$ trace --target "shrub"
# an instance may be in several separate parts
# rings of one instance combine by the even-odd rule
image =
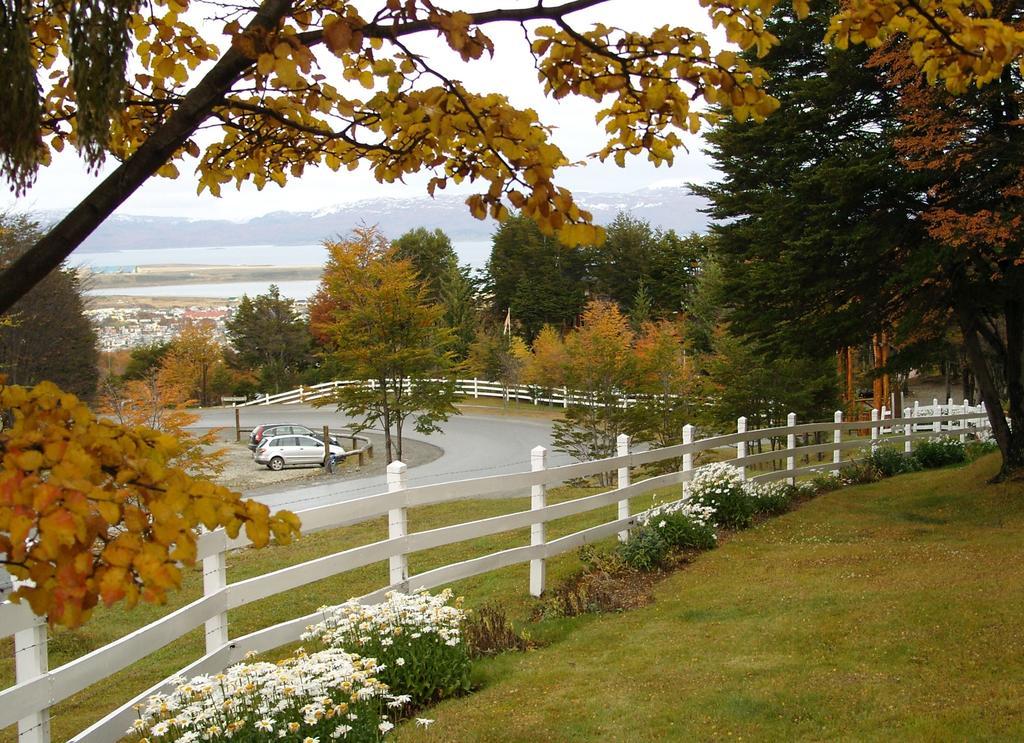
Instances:
[[[366,607],[353,600],[337,606],[323,608],[324,620],[307,628],[302,641],[314,641],[376,659],[380,664],[379,677],[394,694],[406,697],[413,707],[421,707],[438,700],[470,691],[469,653],[462,631],[465,615],[459,598],[451,605],[452,591],[447,589],[435,596],[422,592],[407,594],[389,591],[386,602]]]
[[[898,449],[890,446],[883,446],[876,449],[866,458],[883,477],[889,477],[921,469],[920,463],[912,456],[908,456]]]
[[[525,635],[516,631],[502,607],[494,605],[485,605],[470,613],[464,624],[463,632],[472,656],[476,657],[496,655],[508,651],[520,651],[528,649],[530,645],[529,638]]]
[[[947,437],[933,437],[922,442],[916,446],[913,455],[922,468],[934,468],[966,462],[966,447],[958,439]]]
[[[741,471],[732,465],[720,462],[706,465],[695,470],[689,489],[689,500],[694,504],[712,509],[714,522],[719,527],[736,529],[747,528],[751,523],[755,508],[754,500],[747,491]]]
[[[843,464],[839,471],[839,480],[842,485],[852,485],[872,483],[882,478],[882,476],[880,472],[868,458],[860,460],[854,460]]]
[[[967,442],[965,446],[965,455],[968,461],[973,461],[985,455],[999,451],[998,443],[991,439],[986,440],[975,440]]]
[[[777,481],[768,483],[748,483],[747,488],[748,493],[752,496],[756,512],[763,514],[775,515],[787,512],[791,507],[794,498],[797,492],[797,488],[784,481]]]
[[[671,547],[694,550],[711,550],[717,545],[717,537],[710,520],[695,519],[684,510],[680,510],[663,513],[654,523],[654,528],[659,530],[663,538]]]
[[[668,556],[670,545],[658,530],[648,523],[640,526],[631,531],[627,541],[619,545],[619,554],[624,563],[631,568],[646,572],[657,570],[664,567]]]
[[[650,588],[654,579],[650,572],[641,572],[626,564],[618,552],[599,552],[586,545],[578,552],[585,569],[569,577],[551,590],[537,612],[538,616],[576,616],[584,613],[622,611],[646,605],[651,601]]]
[[[340,649],[332,648],[308,655],[301,651],[281,663],[242,662],[215,676],[199,676],[179,682],[173,694],[151,696],[140,711],[140,716],[128,732],[130,740],[191,741],[232,739],[242,741],[274,740],[281,738],[298,742],[304,739],[377,741],[394,726],[386,717],[385,705],[396,703],[378,677],[380,669],[376,660],[352,655]]]
[[[814,495],[834,490],[842,486],[843,482],[841,477],[838,473],[832,472],[816,472],[807,485],[809,486],[811,495]],[[805,483],[801,483],[798,487],[803,487]]]

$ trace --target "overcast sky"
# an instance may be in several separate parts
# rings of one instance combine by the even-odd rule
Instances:
[[[222,198],[196,195],[196,180],[190,168],[183,168],[178,180],[153,178],[123,204],[117,213],[208,218],[246,219],[276,210],[306,211],[369,197],[389,196],[404,197],[424,195],[428,175],[415,176],[403,184],[377,184],[366,170],[334,173],[325,168],[311,168],[299,179],[291,179],[284,188],[271,184],[261,192],[247,184],[239,191],[226,186]],[[496,47],[494,59],[458,67],[458,73],[469,89],[480,92],[500,90],[516,105],[536,108],[543,122],[557,128],[553,138],[572,160],[582,159],[602,145],[602,131],[594,122],[595,104],[580,99],[554,101],[543,98],[521,30],[517,26],[487,27]],[[672,167],[653,168],[643,157],[628,161],[626,168],[594,162],[583,167],[564,169],[558,176],[559,183],[575,191],[630,191],[649,186],[675,185],[690,181],[705,182],[715,176],[698,139],[687,137],[690,153],[680,153]],[[25,197],[17,199],[5,188],[0,204],[22,211],[69,210],[93,189],[100,177],[89,174],[75,155],[68,150],[56,157],[53,165],[40,171],[35,187]],[[579,26],[585,18],[633,30],[648,30],[659,24],[686,25],[708,31],[709,23],[697,3],[678,0],[610,0],[605,6],[573,16]],[[450,54],[433,36],[418,38],[416,48],[427,52],[435,63],[449,70],[456,69]],[[471,9],[486,2],[439,2],[442,7]],[[536,0],[502,0],[500,6],[534,5]],[[109,163],[103,173],[114,169]]]

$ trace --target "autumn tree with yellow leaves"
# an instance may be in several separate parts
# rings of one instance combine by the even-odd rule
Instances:
[[[196,478],[171,463],[181,452],[181,445],[174,437],[151,428],[127,426],[95,416],[85,404],[48,382],[30,389],[13,385],[0,388],[0,406],[13,412],[13,422],[0,433],[0,564],[21,582],[12,595],[15,600],[26,600],[37,614],[46,615],[50,623],[75,627],[85,621],[98,603],[164,602],[167,592],[181,585],[182,567],[195,563],[199,525],[211,530],[223,526],[232,538],[242,530],[256,546],[266,545],[272,536],[285,543],[298,533],[298,519],[287,511],[271,515],[267,507],[208,481]]]
[[[549,97],[581,96],[600,103],[596,122],[608,135],[595,157],[622,162],[640,154],[656,164],[670,163],[683,145],[682,131],[697,131],[709,115],[696,101],[720,105],[740,119],[763,119],[778,105],[763,89],[764,71],[731,50],[715,51],[705,34],[680,25],[631,30],[577,21],[579,11],[599,9],[609,0],[568,0],[469,13],[422,0],[382,0],[358,7],[348,0],[263,0],[257,6],[190,3],[186,0],[104,0],[67,6],[47,0],[28,0],[11,6],[0,29],[4,64],[0,69],[0,171],[18,193],[24,191],[55,152],[72,145],[95,167],[109,154],[121,164],[0,278],[0,310],[5,310],[57,265],[150,176],[177,177],[182,166],[194,167],[200,189],[218,193],[224,185],[283,183],[315,165],[349,170],[364,162],[381,182],[393,182],[415,172],[431,172],[428,191],[467,181],[480,186],[466,201],[474,216],[506,216],[506,200],[568,246],[595,240],[600,235],[568,191],[555,185],[555,171],[570,164],[534,111],[516,109],[502,93],[472,91],[460,82],[459,66],[437,66],[423,51],[422,40],[439,37],[467,64],[482,62],[495,51],[488,30],[499,23],[522,25],[535,63],[520,74],[536,76]],[[955,92],[992,81],[1024,54],[1024,31],[992,17],[988,0],[855,0],[832,18],[827,38],[837,45],[878,44],[897,33],[905,36],[917,66]],[[763,23],[777,3],[768,0],[698,0],[732,46],[764,54],[778,42]],[[227,43],[213,44],[208,29],[219,26]],[[799,15],[808,13],[807,0],[794,0]]]

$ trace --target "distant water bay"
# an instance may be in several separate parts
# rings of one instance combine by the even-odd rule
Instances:
[[[169,297],[185,297],[222,299],[239,298],[245,293],[251,297],[267,292],[270,284],[276,284],[284,297],[305,300],[312,296],[319,282],[315,280],[303,280],[289,281],[257,281],[210,283],[173,284],[133,287],[115,287],[87,290],[85,294],[95,296]]]
[[[173,264],[192,265],[221,265],[248,266],[252,265],[291,266],[323,265],[326,261],[327,251],[321,244],[309,245],[262,245],[183,248],[167,248],[94,252],[74,252],[68,260],[71,265],[85,265],[99,267],[169,265]],[[461,263],[469,263],[474,269],[483,268],[490,254],[491,241],[457,241],[452,244]]]

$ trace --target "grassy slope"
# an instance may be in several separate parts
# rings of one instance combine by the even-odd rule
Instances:
[[[443,704],[426,715],[437,720],[427,733],[403,727],[401,740],[516,741],[762,739],[859,740],[1024,739],[1024,640],[1020,615],[1024,602],[1024,494],[1020,485],[986,486],[998,463],[991,457],[969,467],[910,475],[824,495],[794,512],[737,536],[659,584],[654,605],[623,614],[563,620],[539,626],[534,634],[552,641],[548,647],[525,654],[500,657],[476,666],[482,689],[470,697]]]

